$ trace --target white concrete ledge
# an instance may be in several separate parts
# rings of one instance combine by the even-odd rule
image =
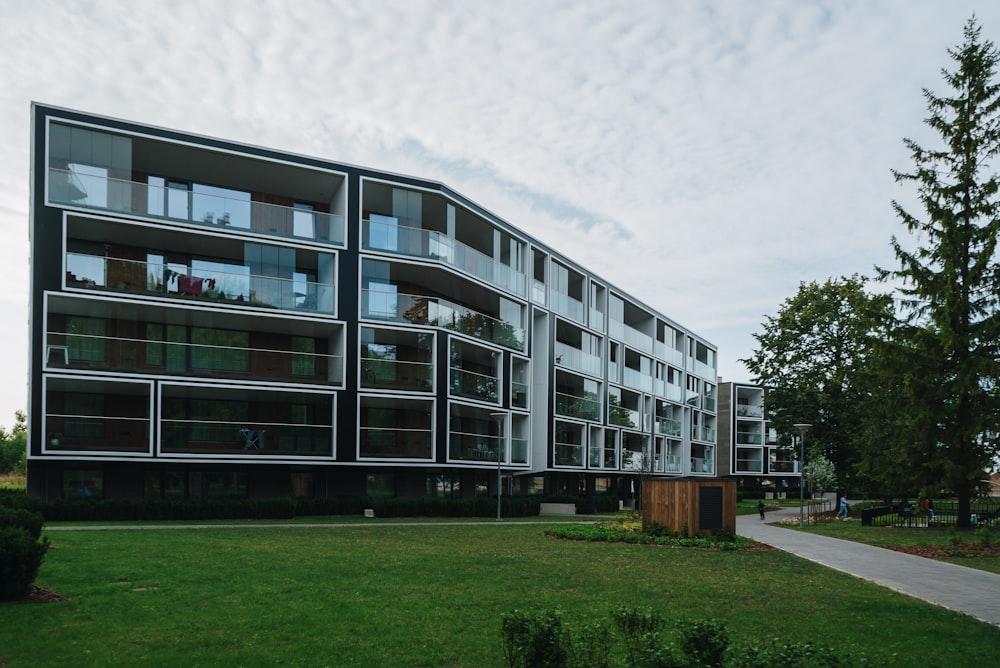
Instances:
[[[542,502],[540,505],[539,515],[569,516],[576,515],[576,506],[572,503],[554,503]]]

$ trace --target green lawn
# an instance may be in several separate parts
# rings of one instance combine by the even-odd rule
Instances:
[[[566,623],[607,618],[614,605],[655,608],[671,619],[712,618],[726,620],[735,639],[779,637],[816,642],[890,661],[894,666],[988,664],[1000,642],[1000,630],[780,552],[718,552],[554,540],[543,537],[540,525],[509,523],[499,526],[414,526],[47,532],[53,543],[37,582],[71,598],[57,603],[0,605],[0,665],[162,665],[501,666],[500,614],[515,609],[562,608]]]

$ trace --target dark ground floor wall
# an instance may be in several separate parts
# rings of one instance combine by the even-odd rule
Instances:
[[[401,467],[258,465],[235,464],[115,462],[29,460],[27,471],[27,493],[47,500],[92,498],[109,499],[171,498],[265,498],[288,497],[312,498],[379,497],[422,498],[426,497],[471,498],[496,495],[497,469]],[[542,473],[502,474],[503,495],[587,496],[614,494],[628,507],[640,489],[634,475],[551,471]]]

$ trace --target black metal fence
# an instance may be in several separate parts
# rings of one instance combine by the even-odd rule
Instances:
[[[956,526],[958,518],[958,501],[938,501],[930,511],[924,509],[921,503],[903,503],[863,509],[861,520],[863,526],[926,527],[937,527]],[[973,526],[981,526],[1000,527],[1000,498],[974,499],[970,505],[970,521]]]

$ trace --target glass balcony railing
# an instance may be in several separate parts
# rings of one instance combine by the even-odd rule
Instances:
[[[605,448],[603,453],[604,461],[603,468],[617,470],[617,454],[615,448]]]
[[[692,428],[692,437],[693,439],[705,442],[715,443],[716,439],[716,431],[714,428],[706,427],[700,427],[696,425]]]
[[[513,407],[524,408],[528,408],[528,394],[529,386],[523,383],[513,382],[511,384],[511,404]]]
[[[454,267],[472,276],[522,297],[526,294],[526,275],[465,244],[437,231],[402,225],[397,222],[387,222],[364,220],[362,230],[362,245],[364,249],[431,259]]]
[[[626,324],[623,327],[624,340],[626,344],[637,350],[651,355],[653,352],[653,338],[650,336]]]
[[[359,456],[363,458],[382,459],[431,459],[433,455],[432,433],[430,429],[406,429],[363,426],[360,429]]]
[[[643,471],[647,457],[646,453],[640,450],[624,449],[622,453],[622,470],[633,471]]]
[[[590,308],[589,324],[590,328],[599,331],[604,331],[604,314],[599,310],[595,308]]]
[[[554,311],[571,319],[580,324],[584,324],[585,307],[583,302],[564,294],[559,293],[553,290],[550,308]]]
[[[763,418],[763,408],[760,406],[742,404],[738,404],[736,410],[736,415],[739,417]]]
[[[180,273],[167,264],[75,253],[66,253],[66,286],[72,287],[192,300],[328,314],[334,315],[334,285],[307,281],[250,274],[249,267],[237,272],[231,265],[228,270],[189,268],[187,273]]]
[[[525,330],[507,322],[439,298],[376,290],[362,290],[361,316],[365,318],[434,326],[466,334],[487,342],[500,345],[523,352],[525,343]]]
[[[73,171],[51,168],[49,172],[50,185],[49,196],[54,203],[144,217],[185,222],[223,230],[247,231],[278,238],[306,239],[339,246],[344,246],[344,216],[223,196],[216,194],[171,188],[87,174],[84,188],[53,187],[55,183],[79,182],[80,178]]]
[[[681,436],[682,425],[680,421],[678,420],[657,417],[654,423],[656,433],[671,436]]]
[[[598,355],[591,354],[558,341],[555,344],[555,361],[556,365],[560,366],[593,376],[603,376],[603,359]]]
[[[619,426],[631,429],[641,430],[643,422],[641,415],[638,410],[632,410],[619,405],[610,405],[609,410],[608,423],[611,425]]]
[[[742,473],[763,473],[763,462],[758,453],[758,457],[741,457],[737,459],[737,472]]]
[[[527,439],[512,438],[511,441],[511,463],[516,464],[528,464],[528,443]]]
[[[361,358],[361,388],[368,389],[385,389],[428,392],[432,390],[432,379],[433,367],[432,363],[393,360],[378,358]]]
[[[569,466],[582,467],[584,462],[584,449],[582,445],[561,443],[556,442],[555,445],[555,465],[560,466]]]
[[[533,302],[544,306],[546,303],[546,288],[544,283],[536,280],[532,280],[531,289],[531,298]]]
[[[662,457],[663,465],[662,472],[667,473],[681,473],[681,457],[676,455],[666,455]]]
[[[451,431],[449,435],[449,459],[459,461],[482,462],[492,462],[496,465],[498,453],[501,465],[506,463],[506,450],[504,446],[503,439],[493,435]]]
[[[190,377],[219,378],[319,384],[341,384],[343,380],[343,356],[300,351],[268,349],[93,335],[50,330],[47,334],[46,369],[94,370]]]
[[[626,366],[623,369],[623,384],[633,389],[651,393],[653,386],[653,380],[652,376],[643,373],[630,367]]]
[[[714,474],[714,461],[709,458],[699,458],[693,457],[690,459],[691,467],[691,473],[699,474]]]
[[[695,374],[703,378],[710,379],[714,382],[716,375],[716,371],[715,367],[691,358],[689,358],[689,369]]]
[[[624,324],[620,321],[608,318],[608,336],[619,341],[624,341]]]
[[[703,401],[703,409],[711,412],[715,412],[716,408],[716,401],[714,397],[710,396],[706,396]]]
[[[665,398],[677,402],[681,402],[683,395],[683,389],[678,385],[667,383],[665,391]]]
[[[560,415],[595,421],[601,420],[601,403],[597,400],[556,392],[555,395],[555,412]]]
[[[307,425],[272,422],[224,421],[189,419],[163,419],[161,423],[161,453],[238,455],[269,457],[291,456],[332,457],[332,428],[328,425]]]
[[[450,389],[451,395],[495,403],[499,402],[498,387],[498,378],[457,368],[451,368],[450,373]]]
[[[99,415],[66,414],[48,413],[45,417],[46,437],[44,447],[46,451],[89,451],[126,452],[149,452],[150,421],[148,417],[114,417]]]
[[[736,439],[736,443],[739,445],[745,444],[752,445],[762,445],[762,438],[760,433],[746,432],[737,432]]]

